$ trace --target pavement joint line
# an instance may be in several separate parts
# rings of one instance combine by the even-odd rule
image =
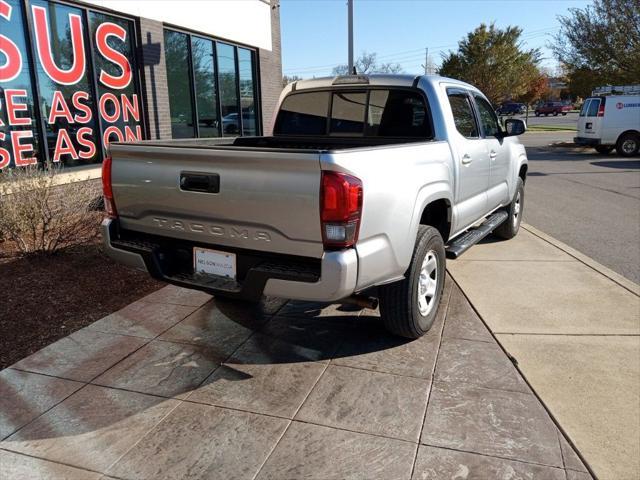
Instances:
[[[497,331],[493,333],[496,335],[507,335],[530,336],[558,336],[581,337],[635,337],[640,336],[640,331],[639,333],[619,334],[614,334],[582,333],[552,333],[522,332],[501,332]]]
[[[582,462],[585,467],[594,480],[599,480],[593,469],[568,435],[558,420],[553,414],[550,409],[533,387],[519,366],[517,362],[512,362],[514,366],[535,397],[540,403],[556,427],[562,434],[575,453]],[[476,307],[456,280],[452,273],[449,272],[450,276],[458,287],[465,298],[473,310],[492,336],[500,348],[508,358],[512,357],[488,325]]]
[[[428,381],[434,379],[431,375],[427,377],[422,377],[414,375],[403,374],[385,371],[375,370],[368,368],[361,367],[349,365],[345,365],[338,363],[332,363],[331,365],[335,367],[369,372],[371,373],[375,373],[384,375],[388,375],[396,377],[407,378],[418,380]],[[332,359],[335,360],[340,360],[338,359]]]
[[[418,440],[412,465],[411,473],[409,478],[413,478],[414,474],[421,441],[432,391],[435,380],[435,374],[444,335],[444,330],[449,312],[452,297],[454,289],[452,285],[448,293],[447,302],[439,338],[439,340],[435,360],[431,371],[430,380],[428,388],[427,397],[421,424],[420,431],[418,435]],[[445,269],[445,283],[447,278],[446,271]],[[452,278],[448,282],[453,283]]]
[[[539,466],[561,470],[566,470],[566,468],[553,465],[546,464],[535,462],[519,459],[511,458],[503,456],[482,453],[470,450],[459,449],[451,447],[442,446],[429,443],[420,443],[420,445],[427,446],[433,448],[441,449],[456,452],[464,453],[486,457],[504,460],[519,463],[530,465]],[[563,464],[564,466],[564,459]]]
[[[513,393],[523,395],[531,396],[531,393],[516,390],[501,388],[497,388],[487,387],[479,385],[469,382],[456,380],[452,381],[442,380],[437,380],[432,383],[436,383],[440,385],[449,385],[457,383],[463,386],[467,386],[478,389],[485,390],[503,392]]]
[[[593,270],[608,278],[613,282],[624,288],[640,298],[640,285],[628,279],[607,267],[597,262],[589,257],[566,244],[530,225],[522,223],[522,228],[562,251],[566,253]]]
[[[81,467],[76,465],[58,461],[56,460],[51,460],[46,458],[28,454],[23,452],[17,451],[12,450],[8,448],[1,446],[0,450],[26,457],[51,463],[55,464],[69,467],[87,472],[94,473],[102,476],[107,475],[100,471],[90,469],[85,467]]]
[[[292,418],[288,420],[288,423],[281,435],[275,443],[273,447],[266,457],[262,463],[258,468],[252,478],[254,480],[258,477],[260,473],[282,440],[295,420],[295,418],[304,404],[307,400],[319,382],[322,377],[323,377],[331,362],[330,359],[325,365],[323,370],[307,393],[306,395],[292,416]],[[343,340],[336,351],[342,346]]]

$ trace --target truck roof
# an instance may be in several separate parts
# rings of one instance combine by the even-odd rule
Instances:
[[[416,85],[418,82],[436,85],[444,81],[476,90],[476,88],[469,84],[455,79],[434,75],[420,75],[396,74],[359,74],[354,75],[323,77],[298,81],[292,84],[292,91],[322,88],[326,88],[336,86],[354,86],[361,85],[384,86],[409,87]]]

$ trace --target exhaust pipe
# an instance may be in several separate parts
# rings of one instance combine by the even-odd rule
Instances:
[[[374,297],[371,297],[363,295],[358,295],[356,294],[349,297],[343,299],[338,303],[356,305],[362,308],[366,308],[374,310],[378,307],[378,299]]]

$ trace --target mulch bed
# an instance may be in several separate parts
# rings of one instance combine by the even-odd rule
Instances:
[[[0,281],[2,286],[0,296],[0,369],[5,368],[51,343],[97,320],[162,287],[163,283],[154,280],[146,274],[115,263],[102,252],[98,241],[85,245],[71,247],[52,256],[16,257],[7,242],[0,244]]]

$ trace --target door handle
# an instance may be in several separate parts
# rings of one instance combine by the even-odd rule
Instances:
[[[468,154],[464,154],[462,157],[462,164],[464,164],[466,165],[471,163],[472,161],[471,156]]]
[[[498,154],[494,151],[490,151],[490,158],[492,161],[496,159],[497,155]]]

